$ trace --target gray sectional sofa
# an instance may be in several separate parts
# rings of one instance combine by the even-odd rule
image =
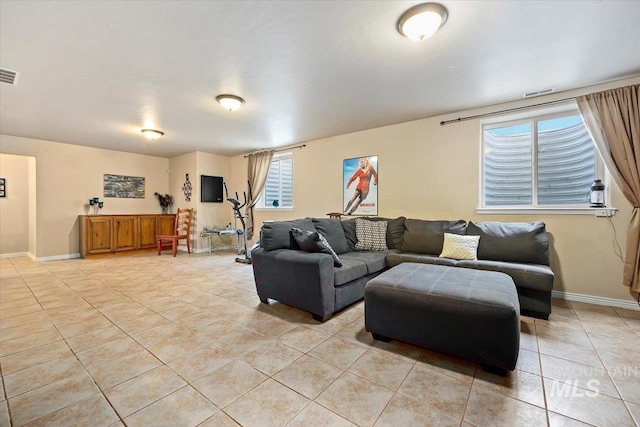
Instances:
[[[433,221],[401,218],[363,218],[372,221],[387,221],[386,240],[388,251],[355,251],[357,241],[355,219],[341,221],[323,218],[307,218],[290,221],[266,222],[261,230],[261,246],[252,252],[253,268],[257,292],[262,302],[267,303],[270,298],[311,313],[315,319],[322,321],[329,319],[334,313],[363,298],[366,283],[387,269],[405,262],[423,263],[502,272],[510,276],[516,285],[521,314],[547,319],[551,311],[551,293],[554,275],[549,266],[549,239],[543,222],[522,223],[447,221]],[[445,233],[480,236],[477,261],[440,258]],[[325,253],[311,253],[300,250],[291,233],[292,228],[323,234],[342,262],[342,267],[336,267],[332,256]]]

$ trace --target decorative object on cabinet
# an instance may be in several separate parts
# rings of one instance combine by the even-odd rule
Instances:
[[[140,177],[128,176],[122,175],[104,174],[104,197],[125,198],[145,198],[145,177]]]
[[[93,209],[93,215],[99,215],[104,205],[104,201],[100,201],[98,197],[94,197],[91,199],[89,199],[89,204]]]
[[[0,197],[6,197],[6,179],[4,178],[0,178]]]
[[[153,194],[157,197],[162,210],[162,214],[167,214],[169,211],[174,202],[174,197],[168,194],[163,195],[157,192]]]
[[[189,175],[187,172],[186,177],[186,179],[182,187],[182,190],[184,194],[186,202],[190,202],[191,197],[192,193],[192,185],[189,179]]]

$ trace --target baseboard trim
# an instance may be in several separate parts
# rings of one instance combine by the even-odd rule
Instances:
[[[210,250],[213,254],[215,252],[225,251],[236,250],[236,246],[235,245],[231,246],[216,246]],[[200,248],[198,249],[192,249],[193,254],[194,253],[209,253],[209,248]]]
[[[80,253],[73,253],[71,254],[67,254],[51,256],[43,257],[36,257],[35,261],[39,262],[43,262],[59,260],[73,259],[80,258]]]
[[[554,290],[552,293],[552,298],[553,298],[586,303],[597,305],[603,305],[633,310],[640,311],[640,308],[637,302],[633,301],[629,301],[589,295],[572,293]]]
[[[27,257],[30,255],[28,252],[17,252],[19,253],[14,253],[0,254],[0,259],[10,258]]]

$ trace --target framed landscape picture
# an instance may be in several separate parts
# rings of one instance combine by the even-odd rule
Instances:
[[[378,155],[374,156],[367,156],[343,160],[343,206],[345,215],[378,216]]]

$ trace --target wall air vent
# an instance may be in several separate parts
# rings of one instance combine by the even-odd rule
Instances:
[[[17,84],[19,73],[15,71],[9,70],[4,68],[0,68],[0,82],[3,83],[13,85],[17,85]]]
[[[546,89],[542,89],[542,90],[525,93],[523,96],[523,98],[527,98],[539,96],[548,94],[554,92],[554,89],[552,88],[548,88]]]

